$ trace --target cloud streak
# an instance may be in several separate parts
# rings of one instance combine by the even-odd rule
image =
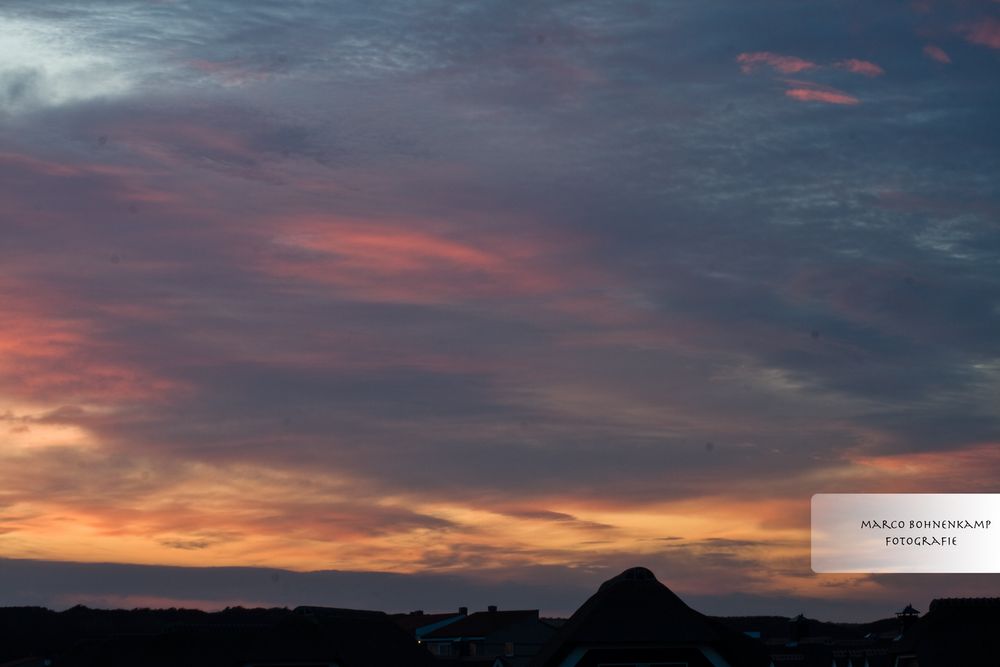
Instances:
[[[741,53],[737,58],[743,74],[752,74],[759,65],[766,64],[776,72],[786,74],[794,74],[822,70],[825,66],[794,56],[788,56],[767,52]],[[861,103],[857,97],[831,87],[816,82],[800,80],[785,80],[788,87],[785,92],[785,96],[802,102],[819,102],[837,105],[855,105]],[[873,62],[852,58],[834,62],[828,67],[873,78],[885,75],[884,69]]]
[[[950,64],[952,61],[949,55],[941,48],[935,45],[925,45],[922,52],[929,58],[943,64]]]
[[[790,74],[814,69],[818,67],[816,63],[794,56],[784,55],[768,52],[741,53],[737,58],[743,72],[748,74],[754,71],[759,65],[766,65],[781,73]]]
[[[841,91],[799,86],[801,87],[792,87],[785,91],[786,96],[798,101],[809,102],[819,102],[838,105],[856,105],[860,102],[857,98]]]
[[[851,58],[835,63],[834,66],[848,71],[857,74],[869,77],[877,77],[885,74],[884,69],[878,65],[869,61]]]

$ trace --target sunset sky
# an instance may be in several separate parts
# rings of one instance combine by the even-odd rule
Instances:
[[[941,596],[1000,594],[1000,576],[816,576],[809,568],[809,497],[818,492],[997,492],[1000,475],[1000,3],[988,0],[899,2],[692,0],[598,2],[3,0],[0,20],[0,604],[103,605],[327,604],[396,610],[501,604],[569,614],[605,579],[630,565],[644,565],[695,607],[711,613],[798,613],[866,621]]]

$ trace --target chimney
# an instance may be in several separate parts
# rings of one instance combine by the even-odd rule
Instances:
[[[489,605],[488,608],[488,612],[493,613],[497,612],[497,606],[495,605]]]
[[[463,616],[467,616],[468,614],[468,607],[463,606],[458,608],[458,613]]]

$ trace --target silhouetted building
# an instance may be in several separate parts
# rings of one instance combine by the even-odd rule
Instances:
[[[422,640],[425,635],[433,631],[462,619],[468,615],[468,607],[460,607],[457,613],[444,613],[426,614],[421,610],[415,611],[405,614],[393,614],[390,619],[417,640]]]
[[[421,640],[431,653],[442,658],[459,658],[465,661],[472,659],[488,659],[503,658],[502,662],[513,667],[526,667],[530,660],[553,635],[556,629],[539,619],[539,610],[521,610],[501,611],[491,605],[487,611],[475,613],[424,635]]]
[[[905,608],[895,614],[900,621],[900,635],[905,634],[919,618],[920,612],[913,607],[912,604],[908,604]]]
[[[741,619],[721,619],[733,627],[759,627],[765,631],[759,633],[773,664],[777,667],[894,667],[893,642],[899,635],[896,619],[883,619],[869,623],[830,623],[807,618],[801,614],[791,619],[785,619],[784,628],[776,617],[764,617]]]
[[[795,644],[809,636],[809,622],[803,614],[799,614],[789,622],[789,644]]]
[[[689,667],[769,667],[771,661],[760,642],[690,608],[645,568],[637,567],[627,570],[602,584],[598,591],[580,607],[531,663],[535,667],[594,667],[610,665],[635,667],[639,665],[685,665]]]
[[[800,616],[791,619],[775,616],[712,618],[693,611],[644,568],[632,568],[604,583],[570,619],[540,619],[537,610],[500,611],[495,607],[470,615],[461,607],[457,613],[429,614],[418,612],[389,616],[381,612],[312,607],[259,609],[228,608],[217,613],[180,609],[95,610],[80,606],[59,612],[34,607],[0,608],[0,667],[476,667],[656,667],[680,665],[694,667],[1000,667],[1000,598],[937,599],[923,617],[909,604],[893,617],[866,623],[828,623]]]
[[[236,625],[186,625],[158,635],[123,635],[78,644],[73,650],[53,660],[53,667],[391,667],[407,666],[431,667],[433,659],[421,646],[381,612],[304,607],[288,613],[277,623],[265,628]]]
[[[1000,598],[955,598],[935,599],[931,604],[928,613],[914,623],[900,640],[895,667],[997,667],[1000,663]]]

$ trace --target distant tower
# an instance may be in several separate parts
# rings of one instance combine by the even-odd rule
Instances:
[[[920,612],[913,607],[912,604],[908,604],[904,609],[896,613],[897,618],[900,619],[900,634],[906,633],[913,625],[919,617]]]
[[[808,620],[802,613],[790,620],[789,631],[790,641],[792,644],[796,644],[804,638],[808,636],[809,632],[809,624]]]

